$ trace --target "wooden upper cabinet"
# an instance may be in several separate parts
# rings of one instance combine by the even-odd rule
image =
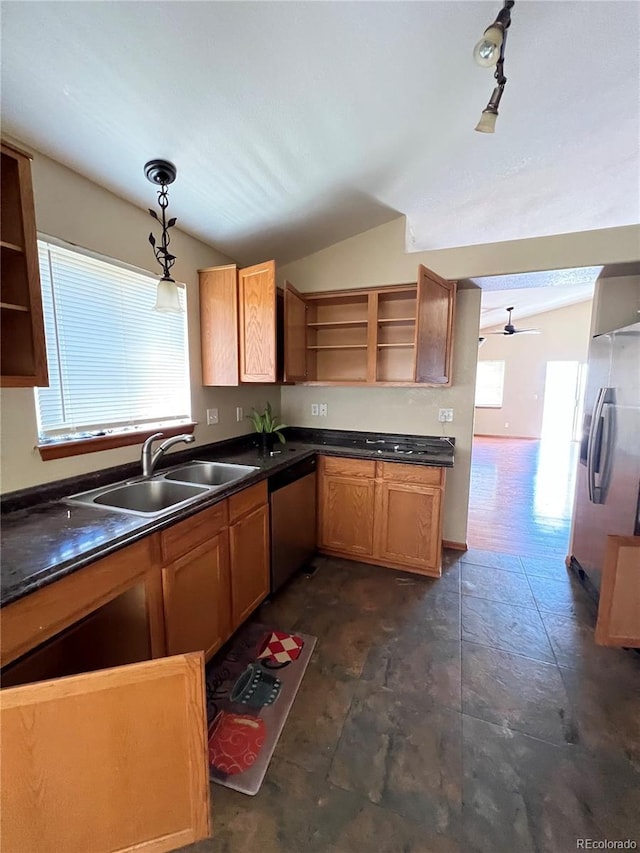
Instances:
[[[1,289],[0,294],[1,327],[0,331],[1,357],[0,361],[1,383],[2,387],[43,387],[49,385],[38,259],[34,204],[32,188],[30,156],[4,143],[1,147],[0,192],[1,207],[0,226]]]
[[[277,378],[277,305],[275,271],[275,263],[271,261],[242,269],[238,272],[239,332],[240,382],[260,382],[275,383]]]
[[[284,381],[289,382],[302,382],[307,379],[307,303],[305,299],[289,282],[285,281],[284,286]]]
[[[239,372],[237,268],[236,264],[199,271],[202,362],[202,376],[203,386],[234,386],[238,384]]]
[[[204,385],[219,386],[236,386],[242,383],[274,383],[282,378],[283,344],[284,334],[282,312],[282,293],[276,289],[274,261],[268,262],[239,270],[235,264],[199,270],[202,365],[202,380]]]
[[[201,653],[168,658],[2,690],[0,696],[2,849],[8,851],[37,851],[45,853],[152,851],[158,853],[177,849],[210,836],[209,791],[203,657]]]
[[[416,382],[443,385],[451,385],[451,369],[453,342],[453,329],[457,283],[445,280],[420,264],[418,278],[417,311]]]

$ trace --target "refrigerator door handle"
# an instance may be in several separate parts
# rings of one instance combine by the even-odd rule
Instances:
[[[588,440],[587,457],[587,470],[588,496],[591,503],[597,504],[599,501],[596,494],[596,459],[600,456],[602,437],[602,412],[607,392],[607,387],[601,387],[598,392],[593,412]]]

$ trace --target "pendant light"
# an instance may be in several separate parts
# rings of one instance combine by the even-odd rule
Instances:
[[[174,182],[177,174],[177,168],[170,162],[165,160],[157,159],[146,163],[144,169],[145,175],[150,182],[159,187],[158,194],[158,203],[161,210],[161,217],[153,210],[149,208],[149,215],[163,226],[160,243],[158,245],[152,232],[149,236],[149,241],[153,249],[156,259],[162,268],[163,274],[158,284],[156,302],[153,310],[162,313],[183,313],[184,311],[180,298],[179,288],[171,276],[170,271],[176,259],[169,251],[170,236],[169,229],[173,227],[177,221],[174,216],[167,221],[166,210],[168,206],[168,186]]]
[[[474,48],[473,56],[476,63],[482,67],[496,67],[494,74],[497,84],[486,107],[483,111],[475,130],[484,133],[494,133],[498,112],[498,108],[507,79],[504,75],[504,54],[507,34],[507,30],[511,22],[511,9],[514,5],[515,0],[504,0],[504,4],[495,21],[485,31],[483,36]]]

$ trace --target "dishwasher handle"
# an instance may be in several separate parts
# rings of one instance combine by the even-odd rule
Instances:
[[[315,454],[313,457],[295,463],[283,470],[273,474],[268,479],[268,490],[270,494],[283,488],[298,480],[315,472],[317,468]]]

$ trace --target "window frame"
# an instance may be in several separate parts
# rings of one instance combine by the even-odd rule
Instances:
[[[51,430],[48,438],[44,441],[40,426],[40,413],[38,395],[38,388],[34,389],[34,402],[35,412],[38,423],[38,441],[35,448],[43,461],[64,458],[116,448],[140,444],[155,433],[161,431],[165,437],[181,434],[192,434],[197,423],[192,417],[191,383],[189,333],[185,306],[185,317],[184,346],[185,368],[188,385],[188,415],[162,418],[152,422],[149,418],[121,426],[96,427],[94,435],[76,437],[69,433],[56,439],[55,430]],[[68,242],[39,232],[37,236],[38,242],[48,244],[53,248],[57,247],[69,252],[154,280],[159,278],[149,271]],[[178,281],[178,286],[184,289],[185,301],[187,288],[184,283]]]
[[[504,404],[504,391],[506,368],[506,359],[479,359],[477,365],[477,370],[474,397],[474,408],[491,409],[502,409]],[[500,399],[500,403],[492,402],[477,402],[478,392],[478,384],[480,377],[480,365],[497,364],[502,366],[501,372]]]

